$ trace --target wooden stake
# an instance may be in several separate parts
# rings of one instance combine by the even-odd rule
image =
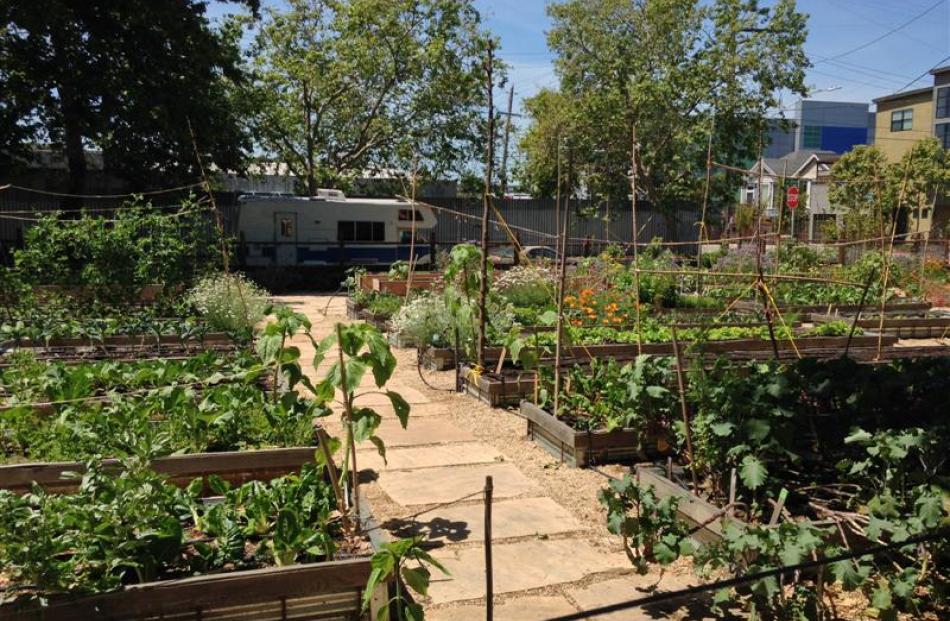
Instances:
[[[558,227],[561,236],[557,241],[559,249],[559,264],[557,294],[556,341],[555,346],[554,416],[558,416],[561,387],[561,362],[563,331],[563,303],[566,278],[566,242],[568,235],[570,188],[571,177],[568,173],[568,189],[563,210],[563,224],[559,222]],[[558,161],[560,164],[560,141],[558,147]],[[558,195],[560,198],[560,175],[558,181]]]
[[[687,447],[687,456],[689,460],[692,480],[694,491],[698,490],[698,477],[693,452],[691,426],[686,400],[682,366],[683,362],[680,352],[675,325],[671,327],[673,349],[676,362],[677,379],[680,401],[682,417],[683,417]]]
[[[488,119],[486,166],[484,178],[483,205],[483,210],[481,222],[481,249],[482,253],[480,271],[479,304],[479,322],[477,340],[477,363],[480,368],[484,368],[484,351],[487,339],[486,330],[486,309],[488,286],[488,266],[489,214],[491,205],[492,179],[492,173],[494,157],[494,140],[495,134],[493,96],[493,43],[489,41],[485,67],[487,87]]]
[[[327,467],[327,474],[331,482],[337,502],[337,507],[343,522],[344,531],[352,532],[352,525],[349,518],[346,506],[346,500],[343,491],[341,487],[337,469],[330,450],[330,438],[324,429],[319,426],[315,426],[315,435],[320,449]]]
[[[636,123],[632,125],[631,138],[631,192],[633,257],[635,269],[634,273],[635,289],[635,311],[638,355],[642,354],[642,333],[640,303],[640,273],[638,245],[637,198],[637,151],[638,147],[637,140]]]
[[[487,621],[493,621],[493,573],[492,550],[492,510],[493,480],[491,476],[486,476],[485,488],[484,529],[485,564],[486,578],[486,617]]]

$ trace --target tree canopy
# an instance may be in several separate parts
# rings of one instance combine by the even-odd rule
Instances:
[[[229,95],[228,81],[240,80],[238,42],[234,33],[214,30],[206,17],[206,1],[196,0],[151,1],[67,0],[33,0],[0,3],[0,18],[6,25],[0,34],[0,151],[8,158],[26,154],[31,147],[46,144],[63,151],[68,163],[71,191],[81,192],[86,174],[85,148],[101,148],[108,170],[140,187],[157,173],[165,180],[197,178],[197,165],[189,125],[193,127],[198,148],[207,163],[230,169],[240,167],[247,144]],[[254,12],[260,0],[240,0]]]
[[[284,162],[295,175],[306,180],[310,194],[321,184],[344,184],[347,177],[368,169],[391,167],[410,168],[415,157],[424,173],[437,174],[456,171],[469,160],[480,143],[484,101],[483,53],[489,38],[481,29],[479,16],[470,0],[289,0],[287,10],[268,9],[254,37],[248,60],[254,81],[245,92],[251,132],[260,151],[268,158]]]
[[[779,98],[782,91],[803,94],[807,60],[803,48],[806,35],[806,16],[796,11],[794,0],[780,0],[768,7],[755,0],[563,0],[548,7],[553,24],[548,36],[560,82],[559,92],[543,91],[525,103],[531,122],[520,143],[522,154],[521,181],[536,193],[549,194],[554,186],[556,157],[551,136],[560,132],[578,166],[575,178],[595,195],[614,197],[630,195],[632,130],[636,126],[638,192],[658,208],[670,211],[685,200],[695,204],[702,200],[709,134],[715,160],[732,164],[754,159],[760,148],[767,111],[781,107]],[[731,188],[719,174],[713,180],[713,194],[725,196]]]
[[[895,218],[912,214],[919,215],[921,211],[933,207],[938,198],[942,197],[950,183],[950,161],[938,138],[928,137],[915,143],[898,162],[890,162],[882,151],[874,146],[860,145],[841,157],[832,167],[833,182],[828,192],[831,208],[843,214],[843,225],[839,234],[846,239],[865,239],[889,236]]]

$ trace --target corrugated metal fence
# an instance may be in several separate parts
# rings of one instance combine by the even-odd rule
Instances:
[[[594,251],[610,242],[630,243],[632,237],[632,212],[629,202],[599,205],[582,200],[571,201],[568,229],[571,242],[568,254],[581,254],[585,239],[590,239]],[[553,245],[558,230],[557,221],[558,211],[554,199],[533,199],[527,200],[495,199],[494,204],[512,230],[517,234],[522,245]],[[421,199],[436,208],[436,240],[438,244],[480,240],[482,205],[481,199],[447,198],[436,199]],[[699,210],[689,208],[678,209],[670,218],[642,203],[638,203],[638,242],[645,243],[656,237],[669,241],[691,242],[698,239]],[[491,222],[490,239],[495,242],[504,242],[509,238],[497,215],[492,211],[489,218]],[[683,246],[682,252],[695,252],[695,246]]]

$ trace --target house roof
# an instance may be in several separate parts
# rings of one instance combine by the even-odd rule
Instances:
[[[936,75],[944,73],[950,71],[950,65],[943,65],[945,66],[938,67],[931,70],[928,72],[932,75]]]
[[[876,103],[899,100],[901,99],[919,95],[932,92],[933,88],[931,87],[925,87],[923,88],[915,89],[887,95],[873,99],[872,101]]]
[[[791,176],[796,174],[813,158],[817,158],[819,163],[833,163],[841,156],[836,153],[830,151],[812,150],[799,150],[788,154],[780,158],[763,158],[764,164],[764,168],[771,174],[775,175],[786,174]],[[758,164],[755,164],[749,172],[758,173]]]

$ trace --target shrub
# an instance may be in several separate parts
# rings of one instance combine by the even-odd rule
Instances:
[[[253,331],[254,326],[264,318],[270,310],[269,293],[238,273],[220,273],[205,276],[189,292],[187,298],[213,329],[236,334],[248,334]]]
[[[546,268],[530,265],[517,266],[503,273],[495,282],[495,288],[506,300],[516,306],[523,307],[542,307],[552,304],[554,300],[555,284],[552,273]]]
[[[429,293],[425,293],[415,297],[407,304],[403,305],[391,320],[391,329],[395,334],[416,344],[421,347],[432,345],[439,347],[446,347],[452,345],[454,320],[442,296]]]

